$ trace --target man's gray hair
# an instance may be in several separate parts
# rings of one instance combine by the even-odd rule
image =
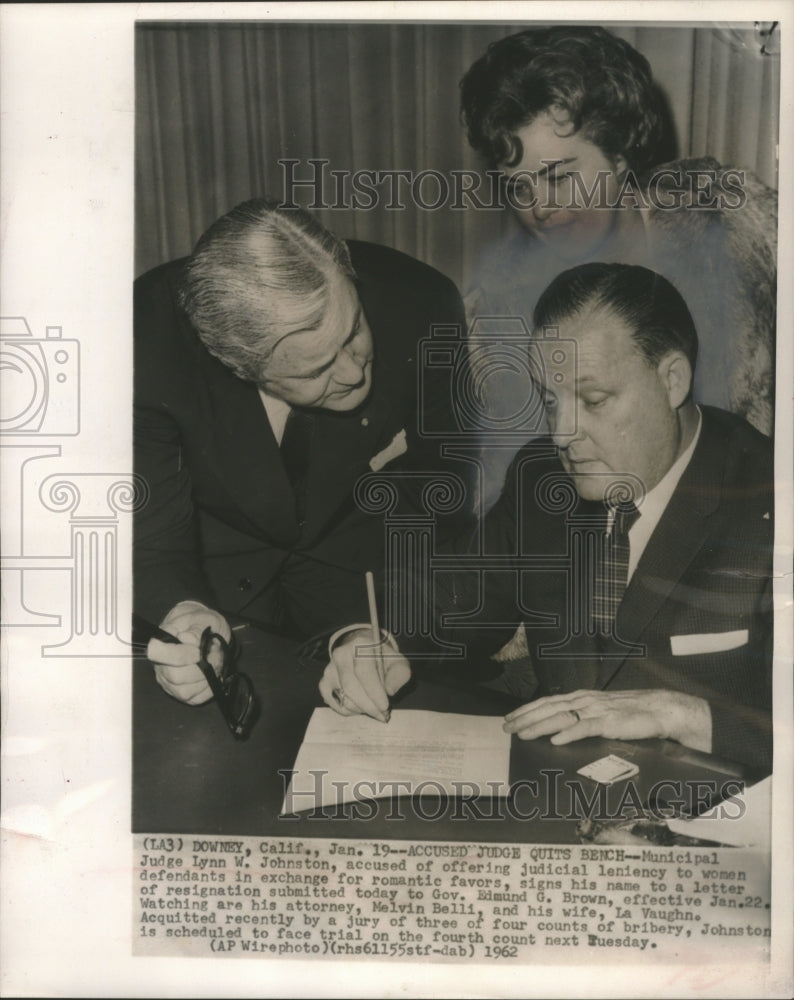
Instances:
[[[180,301],[206,348],[241,379],[259,383],[277,342],[292,331],[318,329],[327,311],[331,284],[340,278],[356,279],[347,246],[302,209],[282,209],[266,199],[256,199],[240,204],[215,222],[201,237],[186,266]]]

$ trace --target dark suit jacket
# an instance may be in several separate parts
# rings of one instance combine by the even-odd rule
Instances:
[[[444,636],[464,641],[470,652],[493,653],[509,638],[517,622],[524,621],[534,675],[528,688],[536,696],[586,689],[669,688],[708,699],[713,716],[713,752],[766,767],[771,759],[771,684],[773,505],[774,480],[771,442],[740,418],[720,410],[702,406],[703,426],[695,452],[641,557],[618,610],[614,640],[604,641],[577,627],[577,573],[571,572],[580,540],[603,518],[603,505],[574,500],[574,507],[539,502],[536,487],[547,475],[568,486],[568,497],[577,497],[548,438],[530,443],[517,454],[500,497],[471,550],[511,556],[509,568],[478,573],[440,575],[437,581],[438,611],[457,614],[459,623]],[[459,616],[472,613],[464,628]]]
[[[369,399],[355,411],[340,414],[316,409],[306,489],[306,507],[300,521],[280,453],[255,385],[240,380],[207,352],[177,301],[184,260],[156,267],[135,282],[135,469],[148,488],[148,501],[135,517],[135,605],[137,612],[157,623],[177,601],[193,598],[228,612],[268,619],[274,610],[268,599],[278,581],[291,621],[307,633],[340,626],[366,610],[362,572],[381,569],[384,534],[381,516],[358,511],[353,499],[354,483],[370,470],[369,464],[404,428],[409,450],[385,470],[460,471],[438,461],[437,439],[424,439],[417,431],[417,369],[422,339],[430,336],[432,324],[464,324],[462,305],[455,286],[438,272],[401,253],[373,244],[350,242],[349,247],[358,279],[358,290],[374,339],[373,387]],[[422,402],[425,418],[439,429],[454,421],[449,393]]]

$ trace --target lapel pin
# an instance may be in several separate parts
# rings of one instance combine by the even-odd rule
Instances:
[[[361,421],[361,425],[364,427],[368,427],[369,421],[367,417],[363,417]]]

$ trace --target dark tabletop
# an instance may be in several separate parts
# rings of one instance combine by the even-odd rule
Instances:
[[[261,714],[247,742],[236,742],[213,702],[191,708],[166,695],[155,682],[152,666],[141,658],[133,663],[133,831],[150,833],[437,840],[544,843],[578,843],[577,822],[586,816],[598,786],[575,773],[580,767],[612,752],[640,766],[637,777],[600,790],[597,809],[630,817],[636,804],[646,805],[653,788],[658,813],[679,803],[686,813],[696,803],[736,791],[736,780],[752,781],[761,776],[743,767],[660,740],[625,742],[590,739],[555,748],[546,737],[530,743],[513,738],[509,768],[513,791],[509,800],[388,800],[279,817],[291,770],[313,709],[322,705],[317,686],[324,664],[298,659],[298,643],[247,626],[235,631],[241,650],[239,665],[252,679],[261,703]],[[393,707],[501,716],[518,704],[505,695],[456,680],[454,671],[417,667],[412,684],[393,701]]]

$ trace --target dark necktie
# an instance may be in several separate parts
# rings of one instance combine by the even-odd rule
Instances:
[[[284,468],[295,495],[297,520],[302,522],[305,502],[306,477],[309,465],[313,424],[313,416],[310,411],[295,408],[290,411],[285,427],[280,446],[280,451]]]
[[[596,565],[593,619],[596,631],[603,635],[612,635],[615,618],[627,586],[630,548],[629,543],[629,530],[640,515],[635,505],[629,502],[615,509],[612,529],[609,535],[603,535]]]

